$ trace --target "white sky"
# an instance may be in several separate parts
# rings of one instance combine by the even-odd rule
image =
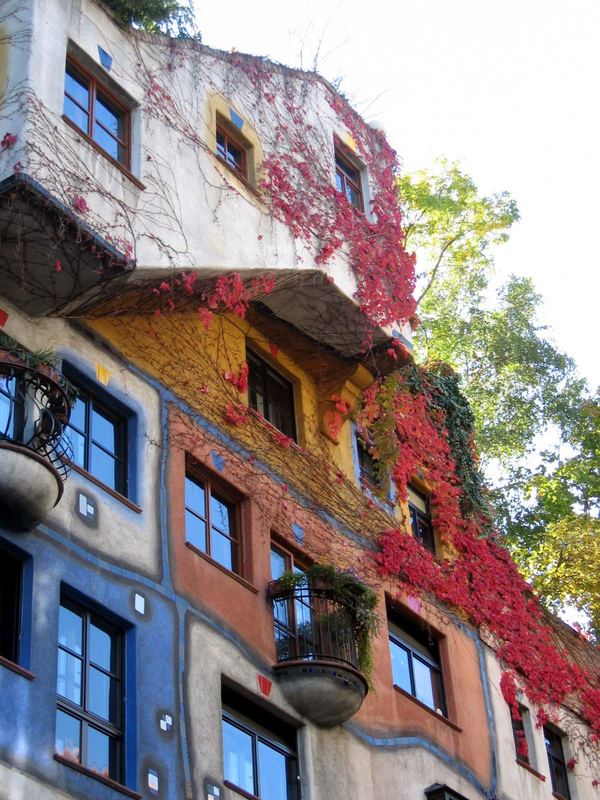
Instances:
[[[367,120],[381,121],[406,170],[429,166],[436,154],[459,160],[484,193],[507,190],[516,198],[522,215],[509,243],[498,249],[495,258],[501,271],[532,275],[545,300],[544,316],[558,345],[572,355],[593,386],[600,384],[597,325],[600,288],[599,204],[600,178],[600,0],[344,0],[306,0],[302,5],[283,0],[231,0],[226,4],[195,0],[199,26],[206,45],[267,56],[291,65],[310,68],[319,49],[318,69],[327,79],[343,78],[341,88]]]

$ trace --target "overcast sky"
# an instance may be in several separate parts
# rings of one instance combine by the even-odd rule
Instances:
[[[302,5],[281,0],[231,0],[226,4],[195,0],[203,41],[210,46],[268,56],[293,66],[312,67],[318,51],[318,70],[329,79],[343,78],[341,87],[366,119],[381,121],[406,170],[428,167],[437,154],[460,160],[484,193],[507,190],[516,198],[522,215],[509,243],[496,250],[499,269],[533,276],[545,300],[544,316],[558,345],[572,355],[593,386],[600,384],[597,323],[600,288],[600,249],[595,241],[600,230],[598,193],[600,188],[600,0],[352,0],[306,0]]]

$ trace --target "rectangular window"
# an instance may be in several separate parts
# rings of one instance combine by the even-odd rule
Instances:
[[[185,525],[186,541],[195,548],[205,554],[230,571],[241,574],[240,530],[239,505],[228,498],[208,480],[187,472],[185,479]]]
[[[223,740],[224,776],[226,785],[248,796],[262,800],[298,800],[299,796],[295,730],[269,713],[224,687],[223,694],[222,736]]]
[[[557,730],[549,726],[544,726],[543,730],[545,743],[548,756],[552,787],[554,792],[567,800],[571,798],[568,782],[568,775],[564,753],[561,733]]]
[[[408,494],[408,503],[410,518],[412,535],[425,547],[433,553],[435,553],[435,540],[432,525],[428,497],[409,486],[407,490]]]
[[[446,717],[446,709],[444,697],[438,645],[428,634],[417,626],[406,621],[401,627],[389,622],[389,638],[392,667],[393,683],[434,711],[438,711]]]
[[[0,547],[0,656],[14,663],[19,663],[19,649],[21,622],[21,608],[23,564],[21,560],[4,549]]]
[[[55,748],[58,755],[77,763],[104,777],[121,782],[123,758],[123,631],[99,615],[67,597],[62,597],[59,611],[57,685],[57,710]]]
[[[313,628],[313,609],[311,605],[309,595],[298,591],[298,596],[292,599],[274,603],[274,626],[277,661],[287,660],[300,657],[304,657],[308,654],[317,652],[317,644],[315,640],[315,632]],[[299,575],[304,575],[305,571],[302,567],[298,565],[292,553],[272,543],[271,548],[271,575],[273,580],[278,580],[286,572],[292,572]]]
[[[73,448],[73,463],[81,467],[92,475],[101,483],[124,496],[128,495],[126,454],[127,440],[127,422],[126,418],[109,408],[90,392],[77,386],[78,395],[72,407],[70,418],[66,431]]]
[[[241,141],[235,138],[226,128],[221,125],[217,124],[216,131],[216,150],[217,156],[221,159],[235,172],[245,179],[248,179],[247,149]]]
[[[276,428],[289,437],[296,440],[296,433],[293,384],[275,370],[265,361],[248,349],[246,356],[249,369],[248,377],[249,387],[249,399],[250,407],[259,413]]]
[[[360,172],[347,158],[343,156],[339,149],[336,146],[335,151],[336,185],[339,192],[343,194],[351,205],[359,211],[364,211],[364,205]]]
[[[368,487],[376,489],[380,484],[376,469],[376,465],[375,460],[370,451],[370,443],[364,443],[358,436],[356,439],[358,458],[360,481]]]
[[[129,139],[130,135],[130,115],[128,109],[114,97],[110,93],[93,75],[70,58],[67,58],[65,73],[64,104],[63,111],[65,116],[109,157],[128,169],[130,165]]]
[[[525,707],[519,706],[520,719],[515,719],[511,716],[513,735],[515,745],[516,757],[521,762],[530,765],[529,747],[525,727],[525,721],[528,711]]]

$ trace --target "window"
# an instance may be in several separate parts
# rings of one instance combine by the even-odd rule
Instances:
[[[77,386],[78,395],[72,407],[70,418],[66,431],[73,448],[73,463],[85,470],[106,486],[123,495],[128,496],[127,465],[126,461],[127,425],[126,418],[108,407],[90,392]]]
[[[554,792],[567,800],[570,800],[570,794],[568,782],[568,776],[564,753],[561,733],[556,729],[549,726],[543,726],[544,737],[549,763],[552,786]]]
[[[513,735],[517,760],[523,763],[530,765],[529,748],[529,744],[527,738],[525,726],[525,719],[528,714],[528,710],[523,706],[519,706],[520,719],[516,719],[511,716]]]
[[[66,64],[63,114],[68,120],[88,137],[107,155],[126,168],[130,167],[130,117],[128,109],[111,95],[107,89],[99,83],[92,74],[68,57]]]
[[[292,383],[271,367],[261,358],[251,351],[247,351],[246,357],[249,368],[248,378],[249,384],[249,399],[250,407],[256,411],[287,436],[296,440],[296,432],[294,402],[294,393]]]
[[[368,487],[377,488],[380,483],[376,469],[375,460],[370,452],[371,442],[365,444],[358,436],[356,440],[357,446],[359,473],[360,481]]]
[[[273,607],[274,615],[274,625],[276,652],[278,661],[307,656],[308,654],[317,652],[310,596],[300,594],[295,599],[275,603]],[[306,571],[298,565],[292,553],[272,543],[271,548],[271,575],[273,580],[277,580],[287,571],[302,575]]]
[[[435,783],[425,789],[425,795],[428,800],[467,800],[464,796],[459,794],[452,790],[448,786]]]
[[[336,147],[335,152],[336,184],[338,191],[343,194],[351,205],[359,211],[364,211],[364,206],[360,172],[350,161],[341,154],[340,150]]]
[[[23,565],[21,560],[5,549],[0,548],[0,656],[14,663],[19,663],[19,647],[21,620],[22,577]]]
[[[237,139],[221,124],[217,123],[216,132],[216,150],[217,156],[221,159],[235,172],[242,177],[247,180],[248,176],[247,147]]]
[[[121,782],[123,757],[123,631],[95,613],[64,596],[59,609],[57,683],[57,710],[55,748],[57,754],[70,761],[78,763],[103,777]]]
[[[185,524],[186,542],[230,571],[240,574],[241,570],[239,505],[228,498],[208,480],[200,478],[188,471],[185,478]]]
[[[431,709],[446,715],[446,711],[437,642],[431,639],[429,635],[415,624],[403,620],[402,628],[389,622],[389,637],[392,666],[393,683]]]
[[[427,497],[410,486],[408,488],[408,503],[412,534],[422,544],[433,553],[435,553],[435,540],[432,527],[429,506],[429,501]]]
[[[298,800],[299,796],[295,730],[268,712],[223,687],[223,705],[222,728],[225,784],[233,789],[262,800]]]

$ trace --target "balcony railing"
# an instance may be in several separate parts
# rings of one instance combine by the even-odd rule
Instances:
[[[276,581],[269,585],[269,594],[273,607],[277,663],[288,661],[329,661],[338,662],[358,670],[358,662],[356,640],[356,615],[353,607],[334,598],[330,590],[305,583],[293,588],[284,588]]]
[[[25,449],[48,461],[63,482],[68,475],[72,452],[70,442],[65,433],[70,413],[70,400],[68,386],[57,370],[36,362],[20,351],[0,350],[0,446],[5,442]]]

